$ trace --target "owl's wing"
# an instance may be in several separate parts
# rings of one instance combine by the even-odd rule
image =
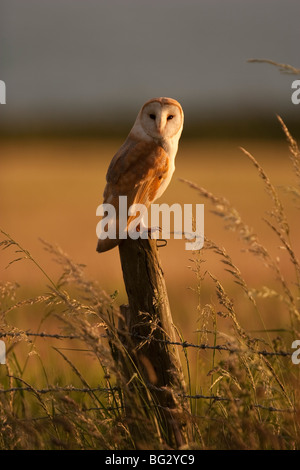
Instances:
[[[132,196],[129,200],[128,204],[144,204],[147,208],[155,198],[159,188],[166,177],[169,169],[169,165],[168,158],[160,158],[155,167],[156,168],[150,168],[144,178],[139,184],[135,186],[135,190],[131,192]]]
[[[135,204],[143,204],[147,209],[155,198],[159,188],[162,183],[167,176],[169,169],[169,160],[166,154],[162,148],[158,147],[153,153],[154,160],[155,162],[153,166],[150,163],[144,175],[127,194],[128,200],[127,202],[129,207]],[[128,217],[127,226],[128,227],[132,220],[136,219],[136,215]]]
[[[132,156],[137,154],[136,149],[138,142],[132,139],[128,138],[126,140],[117,152],[112,159],[107,171],[106,178],[107,182],[110,183],[116,184],[123,173],[127,171],[132,161]]]
[[[127,196],[127,206],[129,207],[134,204],[144,204],[147,208],[154,199],[161,184],[167,177],[169,169],[169,158],[163,148],[154,143],[142,142],[130,142],[125,142],[113,159],[109,167],[107,174],[107,184],[104,191],[104,203],[110,203],[115,207],[117,218],[117,230],[118,232],[119,206],[119,196]],[[112,240],[108,239],[98,241],[97,251],[101,252],[109,250],[118,244],[120,240]],[[127,227],[136,216],[135,215],[128,218],[127,223]]]
[[[168,156],[162,147],[153,142],[148,142],[142,141],[138,142],[128,138],[112,160],[106,176],[107,184],[104,193],[104,201],[112,203],[112,199],[114,199],[120,195],[126,195],[128,198],[128,205],[135,203],[141,203],[148,205],[153,200],[158,188],[166,176],[169,168],[169,161]]]

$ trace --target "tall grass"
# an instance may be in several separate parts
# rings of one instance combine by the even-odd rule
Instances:
[[[33,263],[48,287],[30,299],[24,292],[21,300],[17,283],[1,283],[0,339],[5,340],[7,349],[7,365],[0,365],[0,449],[134,449],[138,448],[161,449],[168,448],[160,424],[161,414],[148,384],[144,382],[132,359],[119,338],[118,325],[120,314],[115,295],[108,295],[97,283],[86,279],[83,266],[75,263],[59,248],[42,241],[48,253],[60,266],[60,276],[53,280],[28,251],[2,229],[0,246],[4,250],[12,250],[10,265],[17,263]],[[194,253],[191,261],[195,276],[196,293],[198,299],[195,342],[191,344],[178,335],[178,342],[186,372],[190,410],[178,407],[178,421],[185,415],[190,423],[189,449],[299,449],[299,367],[291,362],[291,343],[299,338],[300,300],[300,266],[292,241],[295,237],[293,223],[288,220],[277,189],[257,160],[246,149],[240,149],[256,171],[270,198],[270,210],[264,220],[293,269],[293,278],[286,277],[279,258],[266,246],[262,244],[254,230],[244,222],[238,211],[224,197],[215,195],[194,183],[186,181],[224,222],[224,227],[243,244],[245,254],[258,260],[270,273],[270,284],[254,288],[245,280],[241,271],[226,249],[206,238],[203,250]],[[279,118],[289,146],[289,153],[295,177],[295,185],[286,188],[295,204],[300,204],[300,155],[298,147],[283,121]],[[275,328],[266,328],[266,317],[272,305],[274,318],[282,311],[287,312],[285,323]],[[37,326],[35,331],[25,331],[18,326],[18,318],[22,315],[35,316]],[[224,267],[224,278],[217,277],[208,265],[212,253]],[[257,331],[250,331],[242,324],[246,314],[253,316]],[[124,361],[132,370],[129,383],[122,369]],[[210,302],[203,302],[203,288],[211,291]]]

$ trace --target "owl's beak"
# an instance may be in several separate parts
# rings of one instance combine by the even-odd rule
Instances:
[[[157,132],[161,135],[162,135],[164,126],[163,127],[163,122],[161,121],[160,120],[157,124]]]

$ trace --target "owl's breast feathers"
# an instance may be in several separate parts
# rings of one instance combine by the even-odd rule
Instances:
[[[170,178],[171,167],[168,155],[163,148],[154,142],[138,141],[128,138],[113,158],[108,169],[106,177],[107,183],[104,192],[104,203],[112,204],[116,208],[117,222],[117,232],[118,230],[118,218],[119,196],[127,196],[127,204],[128,208],[134,204],[143,204],[147,207],[156,199],[159,189],[161,196],[164,183],[166,188]],[[111,240],[107,238],[98,242],[97,251],[101,252],[106,251],[119,244],[119,240]],[[128,225],[134,217],[128,218]]]

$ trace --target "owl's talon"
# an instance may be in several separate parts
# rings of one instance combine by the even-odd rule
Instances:
[[[148,232],[151,239],[158,239],[157,236],[154,236],[158,233],[161,234],[162,232],[162,231],[161,227],[157,226],[159,227],[150,227]]]

